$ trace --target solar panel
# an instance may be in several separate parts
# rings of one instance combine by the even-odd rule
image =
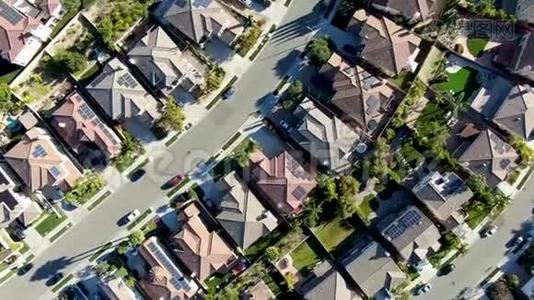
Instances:
[[[0,0],[0,16],[7,20],[10,24],[15,25],[19,23],[20,21],[24,19],[24,16],[19,12],[15,9],[3,1]]]
[[[101,83],[108,75],[106,72],[103,72],[94,79],[90,84],[90,86],[95,87]]]
[[[148,248],[166,270],[171,274],[172,278],[170,280],[174,287],[178,289],[183,289],[187,291],[191,289],[189,285],[184,279],[183,275],[174,264],[163,251],[160,247],[153,242],[148,243]]]
[[[90,120],[97,116],[95,114],[92,110],[86,103],[83,103],[78,110],[79,114],[86,120]]]
[[[133,77],[130,73],[124,73],[118,78],[117,83],[122,86],[129,88],[133,88],[137,87],[137,83]]]
[[[37,158],[44,157],[48,154],[47,153],[45,149],[40,145],[37,145],[32,153],[33,156]]]
[[[296,199],[301,200],[306,195],[306,191],[303,187],[299,185],[298,187],[293,190],[292,194]]]
[[[410,227],[416,225],[421,221],[422,217],[422,216],[415,211],[414,210],[410,210],[404,215],[403,215],[399,221],[399,222],[407,227]]]
[[[384,233],[385,235],[390,237],[391,239],[395,239],[399,237],[405,232],[406,228],[403,227],[396,224],[394,224],[388,228]]]
[[[53,177],[57,178],[56,179],[60,177],[61,176],[61,172],[56,166],[52,166],[50,169],[50,171]]]

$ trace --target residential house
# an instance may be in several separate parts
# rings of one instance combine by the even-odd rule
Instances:
[[[520,37],[505,43],[498,47],[495,55],[493,58],[493,62],[500,66],[505,68],[511,73],[525,78],[531,81],[534,81],[534,56],[531,54],[534,48],[534,35],[530,32],[526,32]]]
[[[517,135],[528,141],[534,139],[534,93],[532,87],[528,85],[515,85],[510,90],[508,94],[492,118],[495,123],[510,133]]]
[[[394,289],[406,280],[406,276],[391,257],[391,255],[378,243],[372,240],[368,237],[364,237],[343,260],[343,264],[348,273],[364,293],[368,299],[389,299]]]
[[[233,251],[215,230],[210,230],[201,218],[199,209],[195,203],[191,203],[182,210],[180,212],[178,216],[179,223],[183,224],[181,230],[174,234],[171,238],[175,246],[175,253],[194,275],[203,281],[216,272],[225,272],[236,262],[237,257]]]
[[[518,21],[531,24],[534,24],[534,0],[517,0],[515,1],[506,1],[502,2],[503,8],[507,10],[511,14],[515,15]]]
[[[443,4],[444,1],[436,0],[370,0],[371,7],[393,16],[400,16],[407,20],[424,22],[432,20],[439,16],[440,8]]]
[[[366,70],[359,66],[351,64],[336,53],[333,53],[329,60],[321,67],[320,72],[321,82],[326,85],[322,89],[330,92],[329,105],[338,115],[342,120],[351,125],[372,136],[379,133],[387,121],[384,117],[392,100],[399,96],[399,92],[385,80],[372,75]]]
[[[324,261],[314,269],[313,274],[309,276],[305,282],[298,288],[298,292],[307,300],[353,300],[360,299],[356,293],[347,283],[342,276],[328,261]]]
[[[496,187],[502,182],[506,180],[509,175],[517,166],[516,162],[519,158],[518,153],[513,148],[490,129],[479,130],[471,124],[467,124],[463,130],[457,135],[462,139],[463,143],[458,148],[455,153],[458,158],[459,163],[465,168],[473,173],[483,175],[489,185]]]
[[[42,44],[48,40],[56,21],[60,16],[62,6],[60,0],[0,0],[0,57],[8,62],[22,66],[26,66],[42,47]]]
[[[110,158],[120,153],[121,149],[121,141],[117,135],[97,116],[93,110],[81,96],[76,91],[66,98],[64,103],[57,108],[52,114],[52,118],[51,122],[52,126],[76,154],[82,154],[95,148],[98,148],[105,158]]]
[[[427,263],[427,254],[439,250],[440,246],[439,240],[441,236],[438,230],[431,220],[426,217],[417,207],[411,205],[398,213],[387,217],[377,225],[378,229],[384,238],[388,240],[397,251],[401,258],[415,267],[420,267]]]
[[[28,226],[41,215],[42,211],[39,205],[23,194],[15,191],[16,185],[15,183],[8,174],[3,167],[0,167],[0,207],[1,211],[0,216],[0,229],[6,227],[11,224],[17,217],[23,225]]]
[[[99,286],[105,295],[109,300],[136,300],[137,298],[135,294],[125,283],[122,278],[113,276],[108,276],[108,277],[101,279]]]
[[[101,74],[97,77],[86,87],[88,91],[108,117],[115,121],[122,122],[130,122],[128,121],[140,122],[147,125],[151,124],[161,116],[158,107],[158,102],[139,83],[130,72],[125,65],[120,62],[116,57],[105,65]]]
[[[248,174],[250,178],[250,184],[254,186],[261,196],[265,199],[282,214],[286,216],[298,213],[303,207],[305,201],[308,195],[316,185],[315,178],[315,174],[306,170],[289,152],[284,151],[269,158],[263,151],[259,150],[251,154],[250,158],[251,162],[248,169]]]
[[[161,27],[155,27],[146,34],[133,48],[128,54],[131,62],[139,68],[139,69],[150,82],[164,93],[168,95],[178,87],[186,93],[194,93],[198,91],[205,82],[207,71],[207,66],[202,63],[190,50],[182,51]]]
[[[26,185],[31,193],[41,191],[43,195],[54,200],[58,200],[62,198],[62,193],[59,191],[67,191],[74,186],[76,182],[82,175],[81,173],[68,156],[63,153],[54,143],[51,136],[44,130],[38,127],[34,127],[25,133],[20,141],[4,155],[7,162],[22,180]]]
[[[221,40],[230,46],[244,30],[244,22],[236,16],[229,8],[215,0],[166,0],[161,2],[155,12],[156,16],[161,23],[170,27],[178,31],[192,41],[199,45],[203,44],[206,41],[215,37]]]
[[[462,210],[462,205],[472,198],[473,193],[462,179],[456,174],[451,172],[443,174],[437,171],[430,173],[420,180],[412,189],[417,198],[425,205],[432,214],[447,230],[451,230],[464,222],[465,214]]]
[[[379,69],[389,76],[393,77],[405,70],[414,72],[419,64],[415,60],[420,50],[419,47],[421,39],[404,28],[397,25],[392,21],[384,17],[378,18],[368,14],[364,9],[359,9],[354,14],[346,30],[356,35],[361,39],[362,49],[359,54],[360,58],[371,65]]]
[[[300,120],[300,125],[290,133],[290,137],[305,150],[311,156],[313,161],[324,168],[335,171],[342,171],[347,169],[351,164],[353,150],[360,141],[360,136],[335,116],[331,115],[317,107],[310,99],[304,99],[294,112],[295,119]]]
[[[241,249],[246,249],[262,236],[267,234],[273,230],[278,224],[277,220],[259,201],[243,180],[234,171],[225,176],[217,182],[217,186],[222,195],[222,200],[219,205],[217,219],[223,227],[230,235]]]
[[[147,278],[143,278],[139,283],[147,299],[154,300],[159,300],[163,299],[167,300],[176,299],[191,299],[199,289],[196,283],[185,275],[182,272],[169,256],[160,244],[156,237],[150,237],[139,246],[138,250],[142,257],[148,264],[150,269]]]
[[[245,300],[269,300],[276,299],[275,295],[273,293],[267,284],[262,280],[261,280],[257,282],[257,283],[250,287],[242,294],[240,299]]]

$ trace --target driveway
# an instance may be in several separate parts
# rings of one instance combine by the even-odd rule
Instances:
[[[123,176],[123,180],[109,183],[115,192],[86,217],[78,222],[54,244],[33,260],[34,268],[23,276],[14,276],[0,288],[0,299],[12,299],[15,294],[19,300],[51,299],[53,296],[43,282],[58,272],[69,273],[88,263],[88,258],[109,241],[119,242],[128,235],[127,229],[116,226],[117,220],[136,207],[142,212],[149,207],[156,209],[166,202],[165,192],[160,189],[161,185],[178,172],[185,173],[194,169],[199,160],[206,160],[220,148],[240,127],[252,112],[257,111],[263,98],[275,88],[279,81],[293,65],[295,60],[311,37],[307,24],[317,24],[322,13],[315,8],[321,0],[293,0],[284,20],[275,33],[272,40],[257,58],[251,67],[236,84],[236,91],[232,101],[223,102],[215,107],[207,118],[194,127],[172,146],[164,151],[151,151],[151,162],[144,168],[148,171],[144,178],[135,184],[131,183]]]

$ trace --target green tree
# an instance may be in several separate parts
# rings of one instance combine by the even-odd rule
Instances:
[[[519,155],[521,160],[521,164],[525,166],[528,165],[534,161],[534,150],[531,149],[521,137],[515,134],[511,134],[509,138],[509,142],[512,147],[517,151]]]
[[[239,166],[244,167],[248,166],[250,162],[249,156],[254,152],[260,149],[260,145],[257,142],[250,140],[247,141],[244,147],[237,147],[240,148],[236,150],[234,154],[234,158],[239,165]]]
[[[136,279],[132,276],[127,276],[123,279],[125,283],[128,287],[132,288],[134,287],[136,283]]]
[[[273,262],[278,260],[279,258],[280,260],[281,252],[280,248],[275,246],[271,246],[266,249],[266,255],[268,259],[268,260]]]
[[[215,90],[220,87],[224,79],[225,75],[225,70],[220,67],[216,67],[209,70],[206,80],[206,84],[205,91],[208,92]]]
[[[144,234],[141,230],[137,230],[133,232],[129,237],[130,242],[134,245],[140,245],[146,238]]]
[[[123,241],[118,245],[117,250],[117,252],[122,255],[128,252],[130,248],[130,242],[128,241]]]
[[[168,97],[166,101],[165,109],[161,118],[159,121],[160,125],[168,130],[180,131],[183,129],[185,118],[183,110],[176,102],[172,97]]]
[[[47,70],[54,74],[71,73],[77,73],[83,71],[87,66],[87,60],[85,56],[78,52],[74,52],[63,49],[56,52],[56,53],[52,59],[45,60],[45,65]]]
[[[128,274],[128,270],[124,267],[122,266],[113,274],[116,276],[121,278],[125,278]]]
[[[323,199],[329,201],[334,199],[337,198],[336,184],[335,179],[325,174],[321,174],[316,178],[317,184],[316,191],[318,200],[319,199]]]
[[[81,5],[81,1],[79,0],[65,0],[61,1],[61,3],[67,10],[72,11],[77,11],[80,9]]]
[[[504,276],[508,287],[510,290],[514,290],[520,287],[520,280],[518,276],[515,274],[508,274]]]
[[[337,182],[337,194],[341,197],[353,197],[359,192],[360,184],[354,177],[346,175],[344,175],[339,178]]]
[[[0,111],[5,112],[9,111],[13,106],[13,102],[11,101],[11,97],[12,93],[11,89],[7,83],[0,83]]]
[[[321,38],[317,38],[313,40],[308,44],[307,49],[308,53],[307,54],[311,64],[318,66],[320,66],[328,60],[332,54],[332,50],[331,50],[329,41],[323,37]]]
[[[376,177],[381,178],[385,177],[389,171],[388,157],[389,155],[390,147],[384,138],[378,138],[375,142],[373,151],[371,159],[370,174]]]
[[[296,275],[292,274],[294,273],[289,272],[285,274],[284,277],[288,290],[293,290],[298,280],[296,276]]]
[[[317,200],[313,199],[309,199],[313,201],[308,201],[304,209],[304,215],[309,226],[314,227],[318,225],[319,223],[322,212],[322,205]]]
[[[109,272],[111,268],[109,263],[106,261],[102,261],[95,266],[94,269],[96,273],[99,277],[105,276]]]
[[[304,87],[302,82],[299,80],[294,80],[291,84],[287,89],[287,92],[290,97],[295,98],[300,97],[304,91]]]

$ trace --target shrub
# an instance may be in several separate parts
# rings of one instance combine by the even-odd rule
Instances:
[[[316,66],[320,66],[328,60],[332,54],[332,49],[330,48],[330,44],[328,40],[324,38],[317,38],[313,40],[308,44],[307,49],[307,54],[311,64]]]
[[[240,56],[244,57],[256,43],[262,32],[261,28],[258,25],[254,24],[248,30],[245,34],[241,35],[237,42],[238,46],[239,46],[237,52]]]

